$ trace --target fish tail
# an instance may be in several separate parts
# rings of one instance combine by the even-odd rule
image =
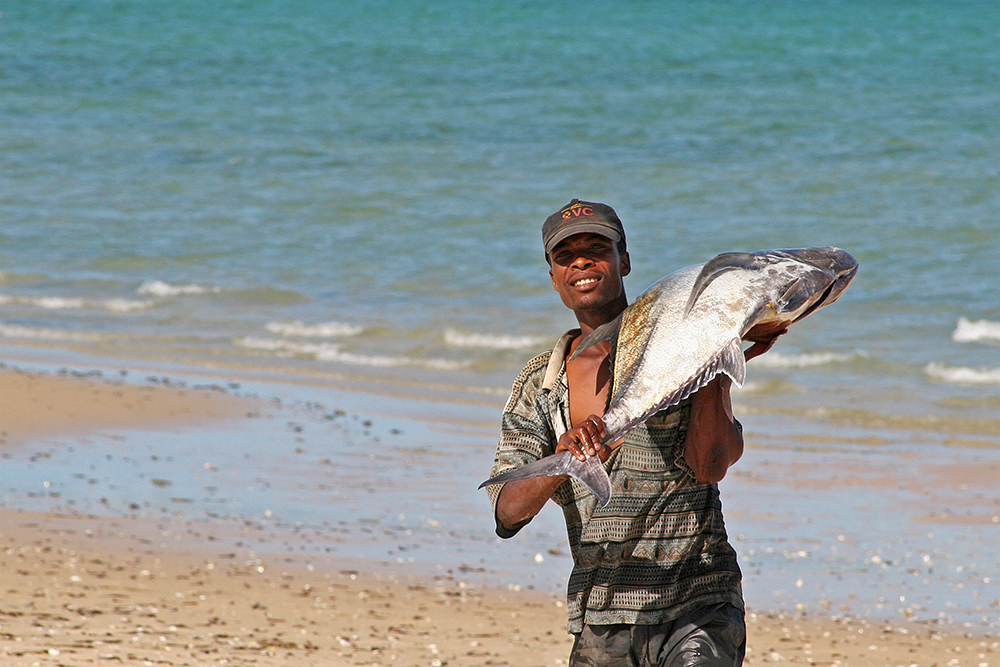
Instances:
[[[563,451],[558,453],[494,476],[480,484],[478,488],[518,480],[544,476],[556,476],[567,474],[579,480],[595,495],[602,507],[608,504],[611,494],[611,482],[598,456],[588,457],[586,461],[580,462],[570,451]]]

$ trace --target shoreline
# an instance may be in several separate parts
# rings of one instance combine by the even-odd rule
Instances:
[[[429,577],[396,572],[374,572],[355,562],[307,563],[294,557],[262,558],[249,551],[207,550],[191,535],[179,546],[169,540],[184,524],[8,511],[0,511],[0,568],[17,576],[6,579],[0,611],[0,657],[11,667],[118,663],[132,665],[317,665],[340,664],[393,665],[564,665],[573,641],[565,631],[565,604],[560,594],[473,586],[453,575]],[[888,623],[855,618],[759,611],[748,609],[748,665],[790,664],[870,667],[874,665],[996,665],[1000,659],[1000,644],[994,636],[917,623]]]
[[[474,540],[462,545],[471,566],[433,571],[434,551],[415,564],[402,556],[431,548],[435,529],[411,530],[401,517],[392,525],[362,519],[392,542],[393,550],[373,558],[370,550],[352,558],[347,547],[368,535],[342,521],[343,533],[308,535],[315,526],[260,512],[203,518],[183,514],[192,503],[176,497],[186,492],[179,478],[163,489],[146,481],[138,488],[167,495],[108,512],[88,512],[79,495],[105,484],[98,473],[73,488],[67,482],[58,499],[42,498],[42,503],[63,508],[58,512],[31,509],[28,502],[7,496],[0,511],[0,569],[6,574],[0,613],[0,653],[11,667],[116,662],[123,664],[360,664],[411,665],[564,664],[570,648],[562,592],[570,561],[548,556],[540,577],[556,581],[560,590],[497,585],[497,576],[478,575],[474,556],[497,545]],[[5,458],[39,449],[55,454],[32,465],[49,470],[72,449],[126,443],[124,458],[139,459],[139,446],[159,428],[181,434],[184,443],[204,432],[249,427],[267,441],[265,427],[287,431],[288,443],[310,455],[317,442],[334,437],[401,450],[402,461],[436,455],[419,444],[442,435],[394,422],[370,424],[322,407],[321,420],[339,427],[315,436],[305,420],[289,421],[294,413],[265,414],[278,408],[266,399],[215,389],[157,385],[137,387],[83,373],[58,376],[0,368],[0,385],[11,378],[33,385],[22,393],[46,398],[25,403],[19,418],[26,420],[1,447]],[[763,596],[748,597],[749,648],[746,664],[905,665],[1000,665],[1000,644],[990,631],[937,621],[877,620],[841,611],[763,611]],[[225,495],[243,496],[238,479],[229,493],[219,478],[227,472],[226,462],[199,472]],[[93,400],[100,398],[100,411],[62,410],[80,420],[51,423],[49,405],[67,409]],[[357,469],[362,477],[396,465],[388,460]],[[124,407],[137,397],[154,408],[144,412]],[[423,522],[456,523],[456,515],[434,517]],[[151,478],[151,469],[133,466],[128,473]],[[753,562],[744,562],[744,577],[755,578]],[[393,444],[392,431],[400,427],[405,443]],[[422,476],[401,480],[410,489]],[[313,541],[329,547],[303,551]],[[509,542],[499,557],[514,555]],[[31,419],[47,427],[31,430]],[[1000,602],[987,608],[1000,614]],[[355,405],[372,402],[362,395]],[[316,468],[308,459],[303,471]]]

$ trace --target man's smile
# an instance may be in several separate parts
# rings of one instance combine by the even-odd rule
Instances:
[[[570,285],[573,287],[578,288],[587,287],[596,283],[600,282],[600,278],[596,277],[584,277],[571,282]]]

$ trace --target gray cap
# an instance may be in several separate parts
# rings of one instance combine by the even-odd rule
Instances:
[[[570,203],[548,217],[542,227],[542,236],[545,252],[549,253],[559,242],[572,235],[580,233],[595,233],[606,237],[615,242],[623,241],[625,237],[623,226],[615,211],[605,204],[573,199]]]

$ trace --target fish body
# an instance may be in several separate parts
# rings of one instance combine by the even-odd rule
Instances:
[[[741,341],[755,326],[791,324],[838,300],[857,272],[857,259],[839,248],[824,247],[786,250],[764,250],[752,253],[722,253],[708,262],[675,271],[653,284],[613,321],[603,325],[581,341],[575,354],[602,340],[612,341],[613,377],[610,406],[603,417],[607,431],[604,443],[613,443],[654,414],[684,400],[723,372],[741,387],[747,374]],[[480,486],[539,476],[568,474],[578,478],[596,494],[603,507],[611,496],[610,483],[602,465],[580,461],[567,450],[495,476]]]

